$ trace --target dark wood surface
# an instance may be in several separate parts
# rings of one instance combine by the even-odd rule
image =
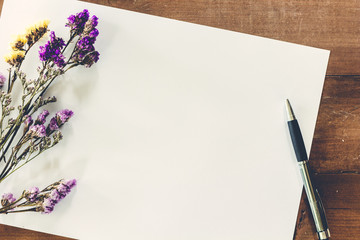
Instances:
[[[323,198],[333,239],[345,240],[350,239],[360,239],[360,86],[360,0],[261,0],[257,1],[233,0],[117,0],[86,0],[89,2],[136,11],[220,28],[262,36],[331,50],[330,58],[312,148],[310,153],[311,165],[316,183]],[[317,240],[314,226],[304,193],[299,208],[299,212],[294,235],[295,240]],[[11,240],[15,239],[32,240],[48,239],[61,240],[68,239],[31,231],[0,225],[0,239]],[[105,232],[103,239],[107,239]],[[1,7],[3,0],[0,0]]]

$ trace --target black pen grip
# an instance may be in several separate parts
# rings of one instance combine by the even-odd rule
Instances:
[[[304,143],[302,135],[300,129],[299,125],[296,119],[294,120],[288,121],[288,125],[291,138],[296,156],[298,162],[308,160],[308,158]]]

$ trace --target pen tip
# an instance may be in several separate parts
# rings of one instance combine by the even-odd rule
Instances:
[[[289,100],[287,98],[286,100],[286,107],[288,115],[288,121],[296,120],[294,113]]]

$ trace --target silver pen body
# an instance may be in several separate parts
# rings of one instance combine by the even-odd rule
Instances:
[[[327,225],[327,222],[324,209],[319,195],[317,191],[318,190],[314,190],[313,186],[309,172],[308,165],[308,161],[302,161],[298,163],[304,187],[313,217],[318,236],[320,240],[325,240],[330,238],[330,232]]]

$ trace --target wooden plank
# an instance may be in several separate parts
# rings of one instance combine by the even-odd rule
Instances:
[[[310,156],[311,161],[311,165],[315,172],[320,173],[324,173],[359,172],[360,168],[360,80],[360,76],[327,76],[325,83],[319,113]]]
[[[353,236],[360,236],[360,229],[359,225],[360,219],[360,206],[359,202],[360,196],[360,174],[319,174],[314,177],[315,186],[317,184],[325,208],[329,226],[333,239],[357,239]],[[300,205],[297,223],[295,233],[295,240],[317,240],[314,222],[304,193],[303,193]]]
[[[360,211],[360,206],[359,202],[360,196],[360,174],[318,174],[314,176],[314,185],[318,187],[319,193],[321,194],[325,209],[334,209],[332,210],[341,209],[356,210]]]
[[[3,2],[4,2],[4,0],[0,0],[0,13],[2,11]],[[0,17],[1,17],[1,16]],[[1,18],[0,18],[1,19]]]
[[[59,236],[47,234],[35,231],[30,231],[25,229],[13,227],[12,226],[4,225],[0,224],[0,239],[9,240],[20,240],[18,239],[25,240],[50,240],[48,239],[55,240],[70,240],[73,238],[67,238]]]
[[[360,233],[359,223],[360,221],[360,210],[356,209],[335,209],[329,208],[326,212],[332,239],[337,239],[341,240],[350,239],[357,239]],[[302,198],[302,205],[300,205],[298,220],[295,233],[294,240],[318,240],[315,229],[315,226],[311,215],[310,210],[305,202],[304,198]]]

